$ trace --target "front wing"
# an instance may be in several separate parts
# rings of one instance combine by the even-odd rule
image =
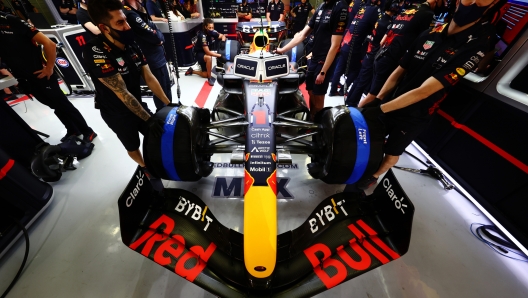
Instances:
[[[253,279],[245,270],[243,252],[243,234],[223,226],[201,199],[192,193],[181,189],[167,189],[160,195],[154,192],[144,173],[138,168],[118,202],[122,241],[130,248],[210,292],[222,297],[309,297],[324,291],[398,258],[407,252],[409,246],[414,208],[391,171],[386,174],[371,196],[362,199],[358,193],[345,192],[336,194],[322,201],[302,225],[296,229],[279,235],[277,241],[277,263],[271,280],[265,284]]]

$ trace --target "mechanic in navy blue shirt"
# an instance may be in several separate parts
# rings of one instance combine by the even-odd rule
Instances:
[[[158,81],[168,99],[172,102],[171,84],[167,66],[167,61],[165,57],[165,51],[163,45],[165,41],[163,34],[151,20],[147,12],[140,1],[136,0],[125,0],[125,4],[123,11],[127,19],[128,23],[134,32],[136,41],[141,49],[146,58],[151,71]],[[157,111],[165,106],[161,99],[154,95],[153,98]]]
[[[348,74],[346,74],[346,86],[349,87],[352,82],[358,75],[361,67],[361,60],[364,56],[365,52],[364,42],[368,34],[371,33],[376,23],[381,17],[380,0],[367,0],[366,4],[362,6],[354,17],[350,21],[344,35],[339,56],[337,57],[336,68],[332,78],[332,81],[329,95],[332,96],[344,95],[343,87],[338,94],[337,89],[341,77],[345,72],[348,64]],[[353,47],[351,50],[350,45],[353,38]],[[349,61],[349,54],[351,55]]]
[[[66,128],[66,134],[60,141],[64,141],[68,136],[83,134],[85,141],[91,142],[97,135],[87,124],[81,113],[73,105],[64,94],[60,88],[54,70],[56,54],[56,44],[31,24],[15,16],[0,12],[0,46],[0,55],[2,62],[7,64],[14,76],[18,80],[20,88],[34,96],[39,102],[50,107]],[[37,43],[43,46],[48,62],[43,61],[41,51]]]
[[[365,188],[374,184],[379,176],[395,165],[401,155],[414,138],[426,129],[434,113],[438,110],[439,106],[453,86],[459,82],[466,74],[476,69],[483,58],[494,46],[492,37],[496,35],[494,26],[490,22],[496,18],[501,7],[505,4],[507,0],[479,0],[475,3],[471,0],[461,0],[449,24],[440,25],[421,35],[408,47],[396,70],[392,73],[380,91],[377,98],[367,104],[362,112],[365,118],[380,118],[385,124],[388,137],[384,147],[385,157],[377,172],[371,177],[357,183],[358,188]]]
[[[146,0],[146,8],[150,16],[153,21],[162,21],[167,23],[168,21],[164,16],[160,7],[160,5],[164,5],[161,3],[157,1],[162,1],[160,0]]]
[[[247,0],[242,0],[242,2],[237,8],[237,12],[238,22],[248,22],[251,20],[252,16],[252,10],[250,6],[248,5]]]
[[[296,34],[298,32],[304,29],[305,25],[306,26],[309,14],[315,12],[315,10],[308,0],[301,0],[301,3],[296,6],[291,10],[291,14],[294,16],[292,32],[291,34],[292,36]]]
[[[226,41],[226,36],[217,32],[214,28],[214,23],[212,19],[206,18],[203,22],[203,30],[198,32],[197,39],[194,49],[197,61],[201,67],[201,71],[197,71],[190,67],[185,74],[187,76],[195,74],[207,79],[210,86],[214,86],[215,79],[211,77],[212,65],[212,57],[216,57],[225,61],[225,57],[218,53],[214,52],[217,48],[217,42],[221,40]]]
[[[284,5],[282,1],[280,0],[270,0],[270,1],[267,7],[266,14],[266,18],[268,22],[273,21],[284,21]]]
[[[376,56],[374,64],[374,73],[369,93],[366,98],[368,102],[374,99],[385,82],[394,69],[398,66],[398,62],[401,58],[407,49],[421,33],[429,28],[433,19],[434,11],[441,11],[445,6],[445,0],[428,0],[423,3],[415,3],[399,14],[393,22],[385,37],[381,43],[381,47]]]
[[[384,12],[383,16],[378,21],[375,25],[375,28],[367,38],[368,40],[368,44],[367,51],[361,62],[361,69],[357,77],[354,81],[348,93],[346,101],[346,106],[357,107],[358,104],[364,91],[369,89],[372,79],[374,58],[380,47],[380,42],[387,31],[389,26],[392,24],[393,16],[398,14],[404,1],[395,0],[385,2]]]
[[[335,67],[335,56],[337,55],[343,36],[348,17],[347,2],[343,0],[327,0],[320,5],[310,20],[309,24],[300,32],[283,48],[279,48],[275,51],[280,54],[284,54],[295,46],[302,42],[313,30],[314,34],[314,38],[312,50],[312,57],[309,63],[306,78],[306,89],[309,93],[310,97],[310,113],[312,121],[316,113],[324,107],[324,100],[325,96],[331,76]]]
[[[162,137],[164,121],[155,118],[141,98],[140,79],[142,77],[152,92],[166,104],[170,102],[157,80],[153,75],[141,50],[134,40],[134,32],[126,21],[126,17],[122,10],[124,5],[118,0],[90,0],[89,11],[91,18],[103,34],[87,43],[83,50],[83,56],[98,95],[98,100],[101,115],[106,124],[113,130],[127,151],[128,155],[143,168],[143,170],[156,190],[160,191],[163,187],[160,179],[153,178],[145,167],[145,163],[139,148],[141,144],[138,132],[146,136],[147,134],[157,137]]]
[[[11,2],[15,11],[16,15],[22,19],[28,21],[29,18],[28,13],[33,12],[38,13],[38,10],[28,1],[30,0],[11,0]]]

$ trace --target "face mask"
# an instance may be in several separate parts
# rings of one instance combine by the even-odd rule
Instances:
[[[479,7],[474,3],[470,5],[466,6],[460,3],[457,10],[454,14],[453,19],[456,24],[461,27],[476,21],[481,18],[486,10],[489,6]]]
[[[134,44],[135,38],[133,30],[130,29],[125,31],[117,30],[111,27],[110,27],[112,31],[114,31],[115,32],[117,36],[113,36],[117,39],[122,43],[126,45]]]

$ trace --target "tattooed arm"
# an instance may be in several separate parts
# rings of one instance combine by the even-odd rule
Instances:
[[[149,113],[145,110],[136,98],[128,91],[125,83],[122,78],[120,74],[116,74],[109,77],[99,79],[104,85],[114,92],[117,96],[127,107],[131,111],[143,120],[146,121],[151,117]]]

